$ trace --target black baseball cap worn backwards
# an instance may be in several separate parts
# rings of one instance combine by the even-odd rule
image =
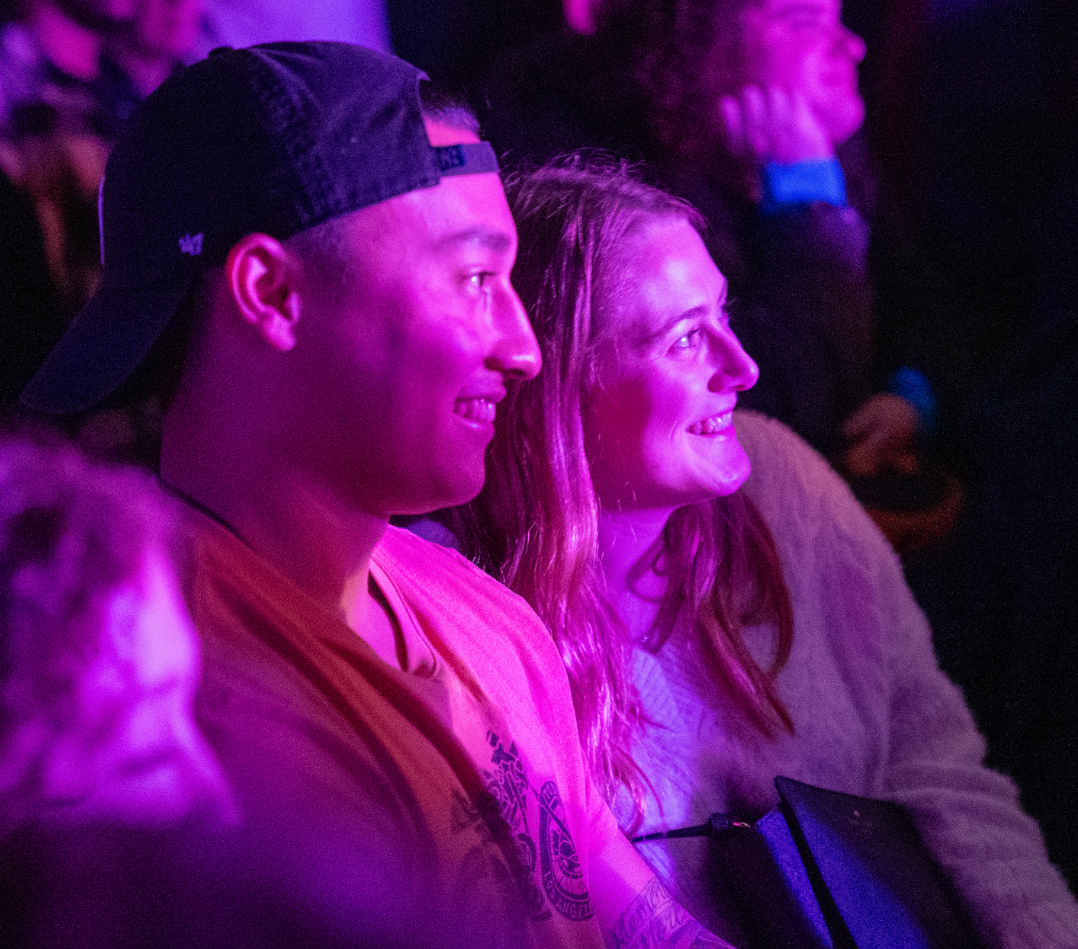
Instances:
[[[432,147],[425,130],[418,89],[426,74],[395,57],[342,42],[271,43],[240,50],[224,48],[173,75],[142,104],[108,161],[99,199],[103,276],[101,285],[21,394],[25,407],[51,414],[73,413],[93,407],[113,392],[138,368],[175,314],[193,280],[207,268],[224,263],[230,248],[247,233],[263,232],[282,240],[320,223],[411,191],[436,186],[444,175],[497,172],[497,160],[488,142]]]

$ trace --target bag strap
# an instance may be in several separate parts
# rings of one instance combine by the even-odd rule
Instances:
[[[630,838],[630,842],[634,844],[641,842],[669,839],[701,837],[708,837],[714,833],[736,828],[752,828],[752,824],[736,818],[729,814],[716,812],[712,814],[707,823],[666,831],[659,831],[637,836]]]

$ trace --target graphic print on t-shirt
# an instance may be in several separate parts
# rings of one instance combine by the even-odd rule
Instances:
[[[528,878],[520,881],[526,896],[527,908],[533,919],[544,919],[550,916],[547,900],[563,917],[573,921],[583,921],[592,917],[593,913],[578,853],[565,821],[565,814],[556,783],[548,780],[538,792],[529,784],[523,762],[514,742],[506,747],[496,733],[489,731],[486,738],[492,750],[491,769],[482,769],[482,775],[517,843],[522,863],[528,872]],[[532,808],[538,811],[538,845],[529,824],[529,797],[534,801]],[[537,879],[542,881],[542,893],[537,883]]]
[[[516,949],[530,944],[524,914],[490,912],[500,908],[520,906],[520,883],[524,872],[500,859],[492,828],[503,821],[493,796],[475,800],[456,790],[453,795],[453,829],[458,834],[476,834],[481,843],[468,849],[461,863],[459,875],[451,903],[460,927],[461,945],[468,945],[474,949]]]

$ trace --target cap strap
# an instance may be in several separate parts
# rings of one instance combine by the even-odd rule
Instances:
[[[489,142],[482,141],[475,143],[464,143],[447,146],[435,146],[436,158],[442,176],[498,172],[499,168],[497,159],[493,149]]]

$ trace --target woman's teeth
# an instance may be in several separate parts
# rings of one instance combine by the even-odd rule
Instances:
[[[726,429],[732,424],[732,412],[726,412],[703,420],[695,423],[688,428],[689,433],[697,435],[710,435]]]
[[[490,399],[482,398],[459,399],[455,404],[455,410],[457,414],[469,421],[475,421],[493,423],[496,415],[496,403]]]

